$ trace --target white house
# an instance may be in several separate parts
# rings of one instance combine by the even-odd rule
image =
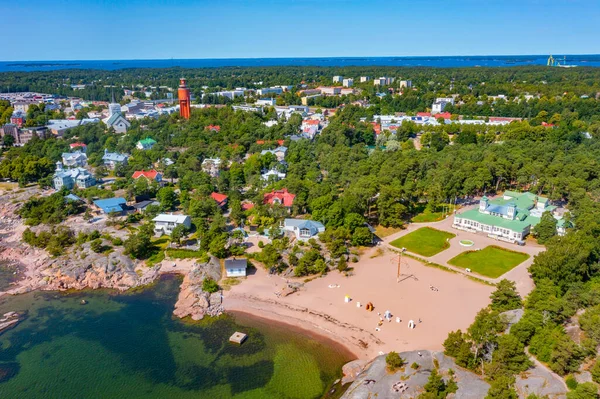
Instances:
[[[262,179],[266,181],[273,180],[278,181],[285,178],[286,177],[286,173],[278,171],[274,169],[273,169],[261,174]]]
[[[347,79],[343,79],[342,85],[344,86],[342,87],[352,87],[353,85],[353,79],[351,78],[345,78]]]
[[[64,166],[69,168],[78,167],[85,167],[87,164],[87,156],[84,152],[76,151],[72,153],[62,153],[62,162]]]
[[[436,98],[435,102],[432,105],[431,113],[434,114],[440,113],[444,111],[445,107],[449,104],[453,105],[455,104],[455,100],[451,97],[446,97],[448,98]]]
[[[239,259],[234,258],[232,259],[226,259],[224,262],[226,273],[226,277],[245,277],[247,269],[247,259],[243,258]]]
[[[283,230],[292,232],[298,240],[307,240],[315,236],[320,233],[325,231],[325,227],[322,223],[310,220],[295,219],[285,218],[283,226]]]
[[[153,221],[155,225],[154,231],[157,236],[166,235],[170,235],[175,228],[179,225],[184,225],[188,230],[191,226],[191,218],[186,215],[160,214],[154,218]]]
[[[343,83],[344,78],[342,77],[344,76],[334,76],[333,79],[333,83]]]
[[[70,169],[63,169],[61,161],[56,163],[57,167],[53,179],[53,185],[56,190],[60,190],[64,187],[71,190],[75,185],[79,188],[84,189],[95,185],[96,183],[95,178],[85,169],[77,167]]]
[[[360,78],[360,82],[362,83],[367,82],[371,79],[370,78],[369,76],[361,76]]]
[[[205,159],[204,159],[201,165],[203,171],[208,174],[212,177],[218,177],[220,173],[221,165],[222,162],[220,158],[207,158]]]

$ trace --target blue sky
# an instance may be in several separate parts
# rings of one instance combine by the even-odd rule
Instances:
[[[130,0],[0,0],[3,43],[0,60],[40,60],[230,58],[291,57],[450,55],[526,54],[599,54],[600,48],[597,31],[600,18],[600,0],[371,0]]]

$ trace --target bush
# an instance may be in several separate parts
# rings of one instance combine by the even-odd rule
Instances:
[[[392,371],[402,367],[404,363],[404,359],[401,358],[397,352],[393,351],[388,353],[386,357],[386,363],[389,369]]]
[[[347,263],[345,257],[342,257],[338,262],[338,263],[337,267],[338,271],[343,272],[348,269]]]
[[[265,245],[263,241],[258,241],[258,247],[262,249],[262,247],[263,249]]]
[[[411,368],[415,370],[419,369],[419,367],[420,367],[418,363],[414,362],[413,362],[411,366]]]
[[[569,375],[566,379],[565,381],[567,386],[569,389],[570,390],[574,390],[577,388],[578,384],[578,383],[575,378],[571,375]]]
[[[91,240],[90,247],[95,253],[100,253],[101,251],[102,253],[103,247],[101,239],[96,239],[92,241]]]
[[[218,291],[219,287],[216,281],[209,277],[208,277],[203,280],[202,286],[202,290],[209,293],[213,293]]]
[[[593,381],[597,383],[600,383],[600,361],[598,360],[596,360],[596,361],[590,370],[590,372],[592,376]]]
[[[119,246],[123,244],[123,240],[121,238],[117,237],[112,240],[112,244],[116,246]]]

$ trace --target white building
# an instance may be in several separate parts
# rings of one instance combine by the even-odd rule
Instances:
[[[227,259],[224,261],[224,265],[226,273],[226,277],[245,277],[247,269],[247,259],[243,258],[239,259],[234,258],[232,259]]]
[[[222,162],[220,158],[207,158],[205,159],[204,159],[201,165],[203,171],[208,174],[212,177],[218,177],[220,173],[221,165]]]
[[[360,82],[362,83],[370,81],[370,77],[368,76],[361,76],[360,78]]]
[[[264,173],[262,173],[261,178],[266,181],[268,181],[273,180],[278,181],[285,178],[286,177],[286,173],[278,171],[274,169],[272,169]]]
[[[71,169],[63,169],[61,161],[56,163],[57,167],[53,179],[53,185],[56,190],[60,190],[64,187],[71,190],[74,186],[83,189],[93,186],[96,184],[95,178],[85,169],[79,167]]]
[[[153,219],[153,221],[155,224],[154,231],[157,236],[166,235],[170,235],[175,228],[180,225],[184,225],[187,229],[191,229],[191,218],[186,215],[160,214]]]
[[[256,101],[256,105],[259,106],[274,106],[276,105],[276,101],[274,98],[270,98],[268,99],[259,99]]]
[[[334,76],[333,79],[333,83],[343,83],[344,78],[342,77],[344,76]]]
[[[278,95],[283,93],[284,89],[281,87],[272,87],[268,88],[257,89],[257,94],[260,96],[268,94],[274,94]]]
[[[342,83],[343,87],[352,87],[353,85],[353,79],[351,78],[345,78]]]
[[[325,231],[325,227],[322,223],[310,220],[295,219],[285,218],[283,226],[283,230],[292,232],[298,240],[307,240]]]
[[[374,79],[374,85],[379,86],[377,85],[384,86],[388,86],[392,84],[394,82],[395,78],[385,77],[382,77]]]
[[[87,156],[84,152],[76,151],[72,153],[62,153],[62,163],[65,167],[69,168],[80,167],[85,167],[87,164]]]
[[[107,127],[114,129],[116,133],[125,133],[132,124],[124,117],[122,113],[120,104],[116,103],[113,95],[113,101],[108,105],[109,113],[109,117],[103,120]]]
[[[410,80],[401,80],[400,83],[400,88],[412,88],[412,81]]]

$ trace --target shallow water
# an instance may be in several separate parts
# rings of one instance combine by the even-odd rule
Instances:
[[[12,310],[27,313],[27,318],[15,328],[0,335],[0,398],[319,398],[330,388],[332,381],[341,376],[341,366],[351,358],[343,349],[281,326],[244,316],[224,317],[197,322],[182,322],[171,315],[180,284],[180,278],[165,277],[152,288],[128,294],[117,294],[106,291],[70,293],[32,293],[5,299],[0,303],[0,314]],[[235,330],[248,333],[249,339],[241,346],[228,343],[228,338]],[[84,297],[88,302],[87,306],[79,304]]]

